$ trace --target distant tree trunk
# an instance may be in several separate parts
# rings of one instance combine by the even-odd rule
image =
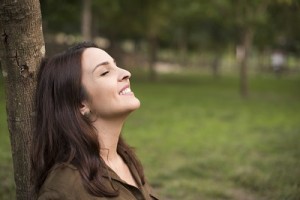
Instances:
[[[218,54],[215,54],[212,61],[212,73],[214,78],[218,78],[220,76],[219,72],[220,62],[220,57],[222,57]]]
[[[122,47],[121,49],[120,41],[116,38],[118,37],[114,35],[116,34],[110,34],[109,41],[110,41],[110,45],[109,45],[108,49],[106,49],[108,53],[112,55],[117,62],[118,66],[123,66],[124,68],[123,54]]]
[[[251,28],[246,28],[244,34],[243,32],[242,45],[241,47],[243,52],[243,56],[241,56],[240,65],[240,90],[242,97],[246,98],[249,94],[248,83],[248,62],[249,52],[251,47],[253,36],[253,32]]]
[[[92,29],[91,26],[92,15],[91,6],[91,0],[82,0],[82,16],[81,25],[82,35],[84,40],[89,41],[92,39],[91,30]]]
[[[155,64],[157,60],[157,38],[154,36],[148,38],[148,47],[149,63],[149,79],[153,81],[155,81],[157,78],[157,74],[155,68]]]
[[[268,65],[268,51],[267,53],[266,49],[260,50],[260,55],[256,56],[258,57],[257,69],[257,73],[261,74],[261,73],[265,72]]]
[[[0,56],[2,72],[4,79],[8,126],[10,135],[16,188],[16,196],[17,200],[34,199],[35,195],[32,189],[30,179],[30,152],[32,136],[32,132],[34,127],[34,101],[33,96],[36,86],[36,71],[41,58],[45,53],[45,47],[42,32],[42,23],[40,9],[40,4],[38,0],[20,0],[16,1],[8,0],[2,0],[0,3],[0,32],[1,36],[0,49]]]
[[[183,29],[181,32],[180,30],[177,40],[178,56],[177,58],[179,62],[178,62],[181,66],[182,67],[186,67],[187,65],[187,39],[186,35],[187,35],[185,31]]]

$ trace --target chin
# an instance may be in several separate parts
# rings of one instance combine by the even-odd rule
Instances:
[[[131,107],[132,111],[137,110],[139,107],[140,109],[140,102],[136,97],[136,101],[134,103],[133,101]]]
[[[121,116],[124,116],[125,114],[126,117],[136,110],[139,109],[140,105],[141,104],[135,104],[137,105],[132,105],[125,110],[122,111],[124,112],[120,112]]]
[[[123,115],[124,113],[125,115],[129,114],[134,111],[140,108],[140,104],[141,106],[139,99],[135,98],[133,100],[132,98],[129,102],[128,100],[125,104],[123,104],[119,111],[119,113]]]

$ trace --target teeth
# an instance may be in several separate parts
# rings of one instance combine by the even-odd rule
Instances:
[[[131,89],[129,88],[127,88],[123,90],[120,92],[120,95],[124,95],[130,93],[131,93]]]

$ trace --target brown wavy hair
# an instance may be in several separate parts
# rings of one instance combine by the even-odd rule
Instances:
[[[39,191],[51,169],[54,165],[62,163],[70,163],[77,167],[81,176],[85,189],[91,194],[97,196],[108,196],[106,197],[118,196],[118,190],[105,187],[104,180],[102,176],[107,167],[103,159],[99,156],[100,146],[95,129],[87,118],[80,113],[80,106],[83,101],[89,98],[87,93],[81,82],[82,70],[81,62],[83,51],[87,48],[94,47],[99,48],[94,44],[89,42],[85,42],[77,45],[60,54],[58,54],[49,59],[43,59],[39,69],[36,93],[36,129],[33,136],[31,160],[32,168],[32,180],[36,192]],[[117,148],[118,153],[122,155],[126,152],[130,160],[134,164],[144,185],[145,182],[143,168],[136,156],[132,148],[128,146],[121,136]]]

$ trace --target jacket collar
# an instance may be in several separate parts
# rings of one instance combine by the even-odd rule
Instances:
[[[142,185],[142,183],[139,175],[137,171],[137,170],[134,165],[131,161],[127,152],[126,150],[123,155],[122,152],[120,155],[127,165],[133,177],[136,182],[138,187],[141,189]],[[117,181],[123,184],[129,185],[119,177],[107,164],[106,166],[107,168],[108,169],[103,172],[103,177]],[[135,187],[131,185],[130,185],[130,186]]]

